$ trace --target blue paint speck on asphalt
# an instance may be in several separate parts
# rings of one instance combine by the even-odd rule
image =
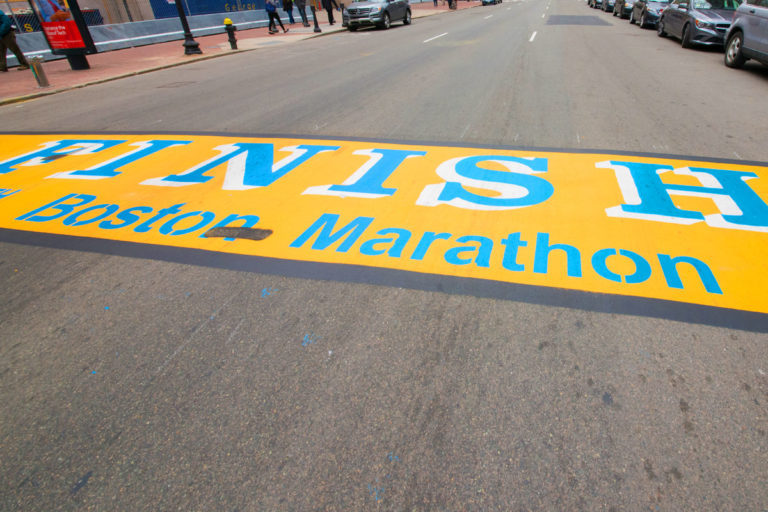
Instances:
[[[263,298],[271,295],[279,291],[280,290],[276,289],[269,287],[271,288],[265,288],[262,290],[261,297]]]

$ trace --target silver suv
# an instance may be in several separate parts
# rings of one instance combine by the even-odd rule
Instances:
[[[768,0],[746,0],[736,11],[732,23],[726,36],[725,53],[724,61],[726,66],[739,69],[749,58],[754,59],[768,66]]]
[[[342,25],[347,27],[351,32],[362,26],[377,26],[387,30],[392,22],[402,20],[405,25],[411,24],[411,11],[408,0],[356,0],[343,10],[343,21]]]

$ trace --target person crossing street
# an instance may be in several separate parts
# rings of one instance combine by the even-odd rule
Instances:
[[[277,12],[278,0],[266,0],[265,9],[268,15],[269,19],[269,33],[273,34],[278,32],[277,27],[275,22],[277,22],[283,30],[284,33],[289,31],[284,26]]]
[[[17,58],[19,65],[18,70],[24,70],[29,69],[29,65],[23,53],[16,42],[15,33],[12,27],[11,19],[2,11],[0,11],[0,72],[8,72],[7,66],[6,53],[9,48]]]

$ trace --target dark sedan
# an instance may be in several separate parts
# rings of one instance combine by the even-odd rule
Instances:
[[[695,44],[700,45],[724,45],[724,37],[730,26],[735,11],[741,3],[737,0],[672,0],[669,6],[662,14],[657,27],[658,36],[662,37],[669,35],[680,39],[684,48],[689,48]]]
[[[670,0],[635,0],[630,15],[629,23],[636,23],[642,28],[651,27],[656,28],[662,12],[666,9],[669,4]]]
[[[601,9],[605,12],[613,12],[615,1],[616,0],[602,0]]]
[[[602,0],[588,0],[588,6],[592,8],[601,8],[602,4]]]

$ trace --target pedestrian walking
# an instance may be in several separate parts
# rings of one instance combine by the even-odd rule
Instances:
[[[0,11],[0,72],[8,72],[7,66],[6,53],[9,48],[16,57],[19,63],[18,70],[22,70],[29,69],[29,65],[23,53],[16,42],[15,33],[12,27],[11,19],[2,11]]]
[[[434,7],[438,7],[438,0],[433,0]]]
[[[277,0],[266,0],[265,9],[268,15],[269,19],[269,33],[273,34],[278,32],[275,22],[277,22],[283,30],[284,33],[288,31],[284,26],[277,12]]]
[[[331,25],[335,24],[334,23],[333,10],[331,2],[336,2],[333,0],[322,0],[322,2],[323,8],[327,11],[329,23]]]
[[[293,14],[293,0],[282,0],[282,8],[288,15],[290,24],[294,24],[295,22]]]
[[[295,5],[298,10],[301,17],[302,21],[304,27],[310,27],[307,16],[305,9],[306,7],[306,0],[295,0]]]

